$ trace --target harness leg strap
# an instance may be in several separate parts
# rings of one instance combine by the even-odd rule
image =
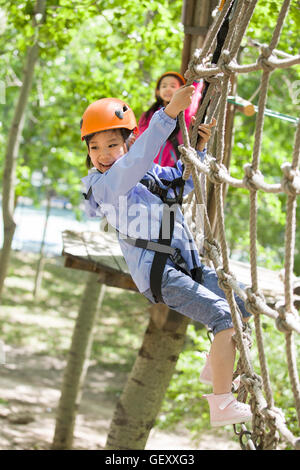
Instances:
[[[164,303],[161,292],[161,288],[162,278],[165,266],[169,255],[164,253],[155,252],[150,273],[150,288],[152,292],[155,301]],[[158,242],[165,245],[171,245],[171,242],[173,235],[175,220],[175,216],[174,211],[169,211],[169,207],[166,205],[164,205],[162,220],[166,219],[167,212],[169,212],[170,219],[170,229],[168,238],[163,238],[163,223],[161,223],[160,229],[159,238]]]

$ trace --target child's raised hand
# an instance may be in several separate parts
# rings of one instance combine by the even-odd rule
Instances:
[[[203,151],[205,147],[211,136],[211,129],[216,126],[216,120],[214,117],[211,122],[208,124],[200,124],[198,128],[198,133],[199,137],[197,143],[197,150],[202,151]],[[191,124],[193,125],[195,121],[195,115],[194,117],[193,115]]]
[[[192,85],[188,86],[184,86],[176,90],[169,104],[166,106],[165,111],[167,115],[175,120],[179,113],[189,107],[192,101],[192,97],[195,92],[195,87]]]

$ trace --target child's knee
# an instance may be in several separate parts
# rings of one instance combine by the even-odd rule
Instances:
[[[213,324],[215,325],[211,325],[210,328],[212,331],[214,336],[218,333],[222,331],[227,330],[233,329],[233,324],[231,318],[223,318],[218,320]]]

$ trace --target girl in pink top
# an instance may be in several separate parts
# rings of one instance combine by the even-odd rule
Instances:
[[[156,85],[155,94],[156,100],[148,110],[143,113],[139,121],[139,134],[143,133],[147,128],[152,117],[155,112],[162,107],[165,107],[170,101],[175,91],[186,83],[183,76],[178,73],[173,71],[169,71],[160,76]],[[161,148],[153,162],[163,166],[174,167],[180,157],[178,146],[183,143],[182,134],[179,127],[179,123],[177,122],[175,129]],[[185,110],[185,120],[188,129],[192,118],[192,117],[197,111],[203,88],[203,81],[199,82],[194,82],[195,91],[191,105]]]

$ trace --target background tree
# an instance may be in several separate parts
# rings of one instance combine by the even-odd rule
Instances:
[[[12,2],[7,3],[2,7],[7,17],[8,29],[7,36],[12,37],[15,30],[16,36],[14,43],[16,54],[22,56],[24,63],[20,88],[11,122],[9,126],[4,163],[4,168],[2,192],[2,205],[4,228],[4,241],[1,254],[0,273],[0,296],[2,291],[9,263],[12,241],[16,225],[14,220],[15,194],[17,163],[25,120],[28,101],[33,83],[34,71],[39,55],[47,57],[57,51],[56,47],[58,44],[63,45],[71,39],[68,30],[68,26],[74,26],[74,22],[79,20],[77,13],[69,14],[57,12],[60,6],[59,2],[48,2],[44,0],[36,0],[36,3],[30,1],[19,5]],[[48,52],[42,53],[43,48]]]
[[[4,172],[2,205],[4,228],[4,239],[3,248],[1,253],[0,272],[0,296],[2,291],[3,286],[8,267],[12,241],[16,225],[13,218],[15,199],[15,193],[16,161],[18,157],[20,142],[24,125],[26,107],[28,98],[32,85],[34,68],[38,58],[39,46],[39,31],[45,20],[45,16],[46,0],[37,0],[37,1],[31,13],[32,23],[31,39],[32,43],[28,48],[25,61],[25,66],[22,79],[19,96],[10,128],[6,147]]]

